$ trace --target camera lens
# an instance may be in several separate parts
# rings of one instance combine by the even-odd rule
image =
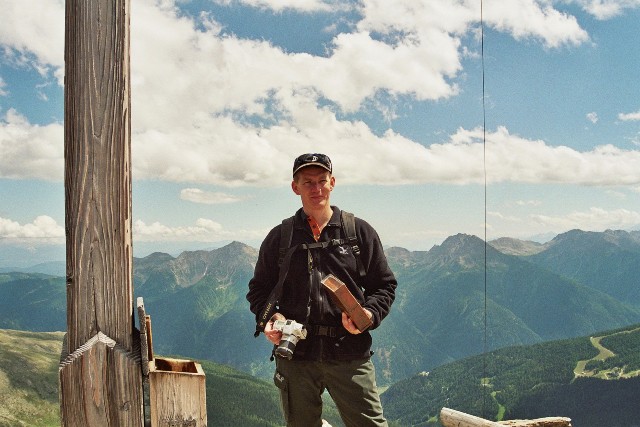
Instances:
[[[281,340],[278,347],[276,348],[275,353],[278,356],[289,360],[293,357],[293,353],[295,349],[298,339],[294,335],[290,335]]]

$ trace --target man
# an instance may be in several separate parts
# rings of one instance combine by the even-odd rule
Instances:
[[[330,203],[330,196],[336,182],[329,157],[322,154],[304,154],[295,159],[293,169],[292,191],[301,198],[302,208],[294,215],[289,247],[297,249],[291,251],[290,262],[282,261],[281,248],[281,235],[284,225],[280,224],[270,231],[261,246],[253,277],[250,281],[247,299],[260,325],[261,314],[270,320],[263,326],[266,339],[278,346],[283,332],[274,328],[274,319],[294,320],[306,326],[307,336],[296,343],[291,360],[276,356],[276,372],[273,380],[279,388],[284,416],[288,427],[321,427],[322,393],[326,389],[334,400],[346,427],[386,426],[375,381],[375,371],[370,359],[372,338],[368,330],[360,331],[349,317],[333,304],[324,290],[320,280],[331,273],[345,284],[363,307],[372,321],[371,329],[376,328],[388,313],[394,300],[397,282],[387,263],[380,240],[375,230],[363,220],[355,217],[355,224],[359,256],[355,257],[353,245],[345,243],[345,231],[341,223],[341,211]],[[280,263],[287,273],[277,302],[277,312],[270,318],[265,309],[271,293],[279,281]]]

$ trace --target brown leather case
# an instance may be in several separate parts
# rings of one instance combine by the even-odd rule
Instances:
[[[372,323],[364,309],[359,303],[344,283],[334,276],[330,274],[320,280],[332,301],[344,312],[349,316],[361,332],[370,327]]]

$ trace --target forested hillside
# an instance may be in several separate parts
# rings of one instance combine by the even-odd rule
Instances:
[[[640,415],[637,397],[640,392],[640,324],[628,328],[598,334],[599,341],[607,350],[607,356],[587,337],[496,350],[487,354],[464,359],[417,375],[392,386],[382,396],[386,414],[403,425],[420,426],[438,426],[437,417],[443,406],[495,420],[530,419],[551,416],[571,417],[573,427],[626,427],[637,425]],[[586,364],[591,367],[586,370],[582,369]]]

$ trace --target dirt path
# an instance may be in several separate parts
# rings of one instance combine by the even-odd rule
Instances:
[[[590,337],[590,343],[600,352],[596,356],[590,359],[578,361],[574,370],[574,378],[583,377],[595,377],[604,379],[608,379],[609,377],[610,370],[596,371],[585,371],[588,362],[593,361],[602,361],[615,356],[615,353],[605,347],[601,344],[601,340],[604,338],[621,334],[626,334],[638,331],[640,328],[637,329],[619,332],[613,334],[596,337]],[[627,376],[638,373],[630,373],[626,375],[622,374],[621,376]]]

